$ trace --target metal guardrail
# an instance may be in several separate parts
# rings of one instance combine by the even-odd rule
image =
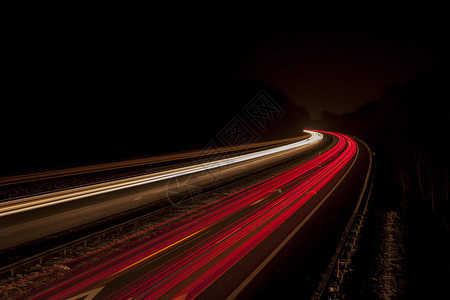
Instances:
[[[156,212],[161,212],[162,208],[139,218],[131,220],[125,222],[102,230],[61,245],[52,248],[32,256],[17,261],[2,267],[0,267],[0,276],[13,276],[20,270],[24,270],[32,265],[41,264],[54,256],[63,254],[63,256],[66,256],[67,250],[82,245],[86,248],[89,244],[90,241],[94,241],[99,242],[108,238],[118,233],[122,233],[125,228],[137,228],[141,224],[145,223],[154,216]]]
[[[227,147],[200,150],[148,157],[123,161],[113,162],[83,166],[39,172],[35,173],[15,175],[6,177],[0,177],[0,186],[10,185],[51,179],[85,174],[130,168],[155,164],[160,163],[178,161],[202,157],[206,158],[210,156],[227,153],[232,153],[250,150],[274,145],[297,141],[306,138],[307,134],[299,137],[250,144]]]
[[[157,210],[142,216],[108,228],[90,234],[69,242],[52,248],[39,253],[32,256],[21,259],[7,265],[0,267],[0,277],[9,276],[13,276],[19,272],[37,264],[41,265],[46,261],[53,257],[60,256],[66,256],[68,250],[79,246],[88,247],[90,241],[100,242],[101,241],[109,238],[117,233],[121,233],[126,228],[136,228],[142,224],[147,223],[149,219],[154,218],[156,213],[160,213],[164,210],[170,208],[169,206]],[[234,181],[226,184],[223,187],[234,183]],[[182,197],[181,193],[179,197]]]
[[[337,299],[340,287],[342,284],[344,279],[343,272],[349,265],[351,256],[356,245],[357,237],[361,229],[371,194],[376,170],[373,163],[372,157],[374,154],[365,142],[360,140],[367,148],[370,154],[370,162],[368,174],[358,204],[348,222],[341,239],[337,247],[337,250],[330,263],[321,282],[319,283],[318,288],[312,299],[318,300],[322,299]],[[367,190],[367,185],[370,177],[371,179],[369,190]],[[364,198],[366,204],[362,207],[360,204]]]

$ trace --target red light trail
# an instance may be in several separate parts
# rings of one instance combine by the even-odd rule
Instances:
[[[161,228],[156,235],[144,237],[131,248],[115,256],[105,259],[86,269],[70,273],[67,278],[60,279],[46,290],[35,291],[33,299],[65,299],[97,289],[104,299],[127,299],[138,297],[155,299],[194,298],[253,250],[256,246],[273,233],[309,200],[315,195],[353,161],[358,150],[354,140],[344,135],[328,132],[339,140],[330,150],[308,161],[256,184],[250,187],[209,204],[204,207],[188,219],[180,218],[169,230]],[[77,266],[81,258],[63,264],[69,267]],[[102,291],[100,287],[117,286],[114,290]]]

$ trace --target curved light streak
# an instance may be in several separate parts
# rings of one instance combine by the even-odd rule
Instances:
[[[57,192],[0,203],[0,217],[44,207],[93,196],[142,185],[200,172],[239,163],[266,156],[279,154],[285,151],[301,147],[313,145],[318,143],[323,139],[323,134],[314,131],[304,130],[306,132],[312,134],[309,138],[296,142],[281,146],[246,154],[214,161],[207,162],[185,167],[149,174],[98,184],[90,186]]]
[[[357,146],[354,140],[342,134],[334,134],[338,139],[337,144],[329,150],[306,162],[245,189],[207,205],[203,209],[198,211],[188,220],[182,218],[168,231],[161,230],[152,237],[146,235],[130,249],[118,251],[116,256],[99,261],[88,269],[77,270],[70,274],[70,278],[62,278],[46,290],[36,291],[35,299],[52,298],[59,299],[79,295],[106,285],[115,280],[122,281],[121,276],[131,276],[132,279],[110,294],[107,299],[149,298],[154,299],[194,299],[249,253],[297,212],[313,197],[321,197],[319,192],[337,176],[342,176],[344,168],[349,167],[356,156]],[[76,260],[63,264],[73,268],[81,260]]]

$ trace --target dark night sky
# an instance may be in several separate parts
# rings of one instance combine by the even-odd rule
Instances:
[[[111,160],[134,153],[139,156],[147,153],[152,144],[164,143],[168,136],[172,139],[194,139],[198,132],[208,128],[208,121],[222,115],[228,106],[240,107],[246,105],[231,99],[223,99],[220,95],[230,80],[246,79],[259,80],[274,87],[293,102],[306,107],[312,118],[318,118],[322,110],[338,113],[350,112],[362,104],[379,96],[390,84],[399,83],[415,76],[420,70],[426,68],[448,52],[445,20],[433,11],[414,14],[404,12],[370,18],[363,14],[355,20],[333,14],[312,17],[306,12],[273,12],[270,7],[265,11],[248,10],[235,15],[236,10],[194,10],[188,12],[181,8],[175,12],[159,15],[157,9],[148,15],[140,16],[103,13],[87,15],[52,14],[48,17],[31,12],[32,18],[21,13],[8,23],[4,60],[6,75],[1,124],[2,132],[2,168],[7,165],[23,166],[41,160],[43,165],[56,157],[79,157],[78,162],[94,153]]]
[[[282,91],[294,102],[306,106],[312,118],[318,118],[322,109],[340,114],[353,111],[364,103],[379,97],[389,85],[401,83],[417,75],[420,71],[428,68],[448,52],[445,21],[438,15],[422,13],[406,17],[397,15],[385,18],[379,17],[366,20],[336,21],[283,21],[272,27],[270,33],[261,37],[247,53],[238,71],[241,76],[249,78],[256,78],[271,84]]]
[[[402,82],[414,76],[431,60],[432,50],[412,39],[405,37],[398,38],[387,35],[380,35],[388,32],[364,32],[364,29],[327,28],[323,32],[299,31],[289,34],[282,34],[268,38],[263,47],[245,64],[245,76],[257,78],[270,83],[279,88],[295,102],[306,106],[312,118],[319,118],[321,110],[326,110],[340,114],[352,111],[365,102],[375,99],[390,85]]]
[[[361,105],[378,97],[391,85],[402,83],[416,76],[420,71],[428,68],[444,56],[448,55],[447,29],[448,22],[438,8],[430,9],[424,6],[411,11],[401,8],[396,10],[391,6],[374,12],[372,16],[365,11],[355,18],[353,12],[348,15],[326,14],[310,16],[306,13],[267,13],[242,14],[238,17],[230,16],[215,19],[216,16],[197,19],[191,18],[180,27],[169,27],[167,32],[174,38],[168,45],[175,42],[180,52],[176,54],[182,61],[179,65],[185,65],[187,70],[198,69],[198,73],[214,74],[218,77],[257,79],[269,84],[280,90],[295,103],[306,106],[312,118],[318,118],[323,109],[339,114],[353,111]]]

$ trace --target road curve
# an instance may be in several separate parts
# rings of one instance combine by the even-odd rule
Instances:
[[[215,155],[221,155],[243,151],[247,151],[260,148],[275,146],[279,144],[296,142],[306,137],[304,136],[297,137],[250,144],[217,148],[186,152],[163,155],[122,161],[91,165],[83,166],[61,169],[44,171],[35,173],[14,175],[4,177],[0,177],[0,186],[6,186],[14,184],[44,180],[90,173],[102,172],[112,170],[125,169],[139,166],[143,166],[161,163],[174,162],[191,159],[197,160],[201,157],[207,157]]]
[[[207,187],[215,185],[219,181],[224,181],[244,175],[255,169],[269,166],[283,161],[313,148],[321,143],[322,137],[321,133],[313,132],[309,138],[253,152],[152,173],[49,193],[0,202],[0,250],[13,247],[40,238],[80,226],[131,210],[169,200],[169,196],[185,193],[194,187]]]
[[[86,257],[64,263],[65,274],[56,276],[45,286],[38,286],[27,297],[34,299],[76,299],[83,295],[91,299],[129,299],[133,298],[174,299],[210,298],[212,295],[219,299],[226,298],[232,299],[245,293],[262,271],[270,265],[271,261],[316,214],[324,204],[330,202],[336,192],[344,185],[349,185],[346,180],[358,164],[359,152],[368,150],[359,148],[356,141],[346,135],[323,132],[337,138],[338,142],[331,149],[312,159],[286,171],[226,197],[218,200],[173,221],[170,229],[154,226],[152,235],[146,235],[131,244],[124,242],[121,249],[110,254],[106,252],[91,265],[86,265]],[[52,277],[52,269],[43,275],[47,279]],[[61,267],[53,271],[61,273]]]

